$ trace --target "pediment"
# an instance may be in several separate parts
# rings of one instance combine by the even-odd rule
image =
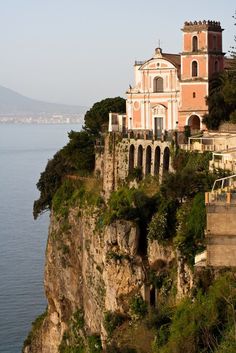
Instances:
[[[167,109],[164,105],[158,104],[154,106],[153,105],[152,110],[153,114],[163,114],[161,115],[165,114],[165,113]]]

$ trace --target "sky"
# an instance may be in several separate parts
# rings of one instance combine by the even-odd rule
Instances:
[[[133,65],[135,60],[142,60],[151,58],[160,41],[163,52],[181,53],[182,35],[181,29],[185,21],[204,20],[213,20],[220,21],[223,28],[223,47],[226,54],[234,43],[234,36],[236,29],[232,16],[236,8],[235,0],[200,0],[196,1],[186,0],[144,0],[14,0],[0,0],[0,85],[10,88],[29,97],[51,102],[90,106],[95,102],[107,97],[124,96],[127,89],[133,82]]]

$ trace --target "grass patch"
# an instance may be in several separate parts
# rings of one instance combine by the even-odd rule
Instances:
[[[44,320],[47,314],[47,309],[44,313],[37,317],[33,323],[32,322],[32,327],[30,332],[25,340],[23,344],[23,347],[22,352],[23,352],[25,347],[28,346],[30,346],[32,342],[37,336],[42,326]]]

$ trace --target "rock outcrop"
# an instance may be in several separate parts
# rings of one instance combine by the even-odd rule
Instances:
[[[98,210],[88,207],[82,208],[70,208],[68,218],[64,219],[52,213],[46,252],[45,275],[45,290],[48,302],[47,315],[28,341],[24,349],[24,353],[58,353],[64,335],[70,328],[70,323],[74,315],[79,309],[83,314],[83,328],[80,334],[100,334],[103,345],[106,343],[107,333],[104,327],[104,313],[111,312],[125,315],[129,313],[130,299],[137,294],[141,294],[146,301],[150,304],[150,285],[149,272],[152,271],[158,275],[164,269],[177,265],[177,297],[186,294],[192,285],[188,269],[181,262],[176,260],[176,255],[171,246],[166,247],[160,246],[157,241],[149,242],[146,255],[140,255],[138,251],[140,237],[144,236],[135,222],[123,220],[117,220],[105,227],[98,227]]]

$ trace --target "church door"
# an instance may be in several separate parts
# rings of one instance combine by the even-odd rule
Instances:
[[[154,120],[154,132],[155,138],[161,139],[161,135],[163,130],[163,118],[161,117],[155,117]]]

